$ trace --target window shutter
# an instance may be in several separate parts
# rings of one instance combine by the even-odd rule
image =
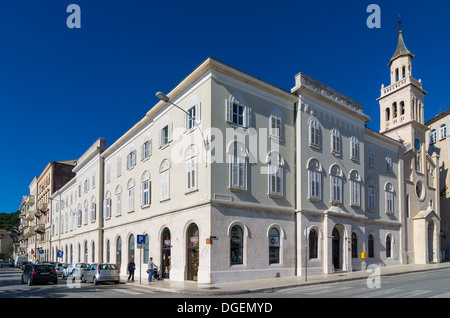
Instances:
[[[144,183],[142,183],[140,184],[139,199],[140,204],[141,208],[143,206],[144,196]]]
[[[227,122],[231,122],[232,120],[232,105],[229,100],[225,100],[225,119]]]
[[[171,142],[173,138],[173,124],[171,121],[168,127],[168,142]]]
[[[162,146],[163,133],[163,129],[160,129],[159,131],[158,138],[159,136],[158,140],[159,138],[158,143],[160,149]]]
[[[251,127],[252,116],[252,112],[250,107],[246,106],[244,110],[244,121],[245,119],[244,127],[249,128],[247,127]]]
[[[196,124],[200,124],[201,119],[200,115],[201,107],[201,105],[199,101],[195,106],[195,120]]]

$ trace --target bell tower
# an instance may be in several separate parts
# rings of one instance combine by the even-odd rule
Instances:
[[[406,47],[403,37],[403,31],[401,27],[401,23],[399,20],[398,39],[398,43],[394,54],[388,64],[390,71],[390,85],[386,87],[382,84],[381,91],[381,95],[378,99],[380,107],[380,132],[394,139],[402,141],[411,145],[417,146],[417,139],[422,145],[425,140],[425,132],[427,129],[424,123],[424,98],[427,93],[422,88],[421,79],[417,80],[412,77],[412,62],[414,55]]]

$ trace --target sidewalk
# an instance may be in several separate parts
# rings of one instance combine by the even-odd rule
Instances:
[[[232,282],[209,284],[200,284],[191,281],[179,282],[171,282],[168,280],[163,280],[147,283],[147,277],[143,275],[142,280],[142,284],[139,284],[139,277],[135,277],[135,282],[132,283],[128,282],[126,284],[131,286],[144,287],[156,292],[173,293],[177,293],[189,295],[203,296],[226,295],[235,295],[247,293],[256,293],[280,290],[280,289],[291,288],[309,285],[321,284],[363,279],[367,279],[373,270],[368,271],[364,270],[363,271],[347,272],[339,272],[331,274],[309,276],[305,282],[305,277],[293,276]],[[381,276],[388,276],[425,271],[450,269],[450,262],[444,263],[417,265],[416,264],[384,267],[380,267]]]

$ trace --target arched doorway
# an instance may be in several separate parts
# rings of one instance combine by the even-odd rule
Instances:
[[[332,233],[332,262],[335,270],[341,269],[342,268],[341,263],[340,239],[340,235],[339,232],[335,226]]]
[[[434,237],[435,225],[433,220],[430,220],[428,224],[428,260],[429,262],[433,262],[435,261],[434,254]]]
[[[171,236],[170,231],[168,228],[164,228],[161,239],[162,246],[161,247],[161,265],[160,269],[162,274],[162,278],[169,278],[169,274],[171,265]]]
[[[189,226],[187,233],[187,237],[186,241],[187,247],[187,280],[193,280],[197,281],[197,277],[199,264],[199,233],[198,226],[194,223]]]

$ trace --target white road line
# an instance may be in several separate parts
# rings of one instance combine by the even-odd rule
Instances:
[[[381,289],[377,289],[371,290],[364,294],[358,297],[361,298],[365,298],[380,297],[384,297],[389,294],[394,293],[396,293],[402,291],[402,289],[393,288],[387,289],[379,288]]]
[[[411,291],[404,293],[397,294],[389,297],[390,298],[408,298],[424,294],[432,291],[424,290],[417,290],[415,291]]]
[[[126,294],[133,295],[139,295],[143,293],[141,292],[137,292],[125,289],[115,288],[117,289],[110,289],[110,291],[112,291]]]

